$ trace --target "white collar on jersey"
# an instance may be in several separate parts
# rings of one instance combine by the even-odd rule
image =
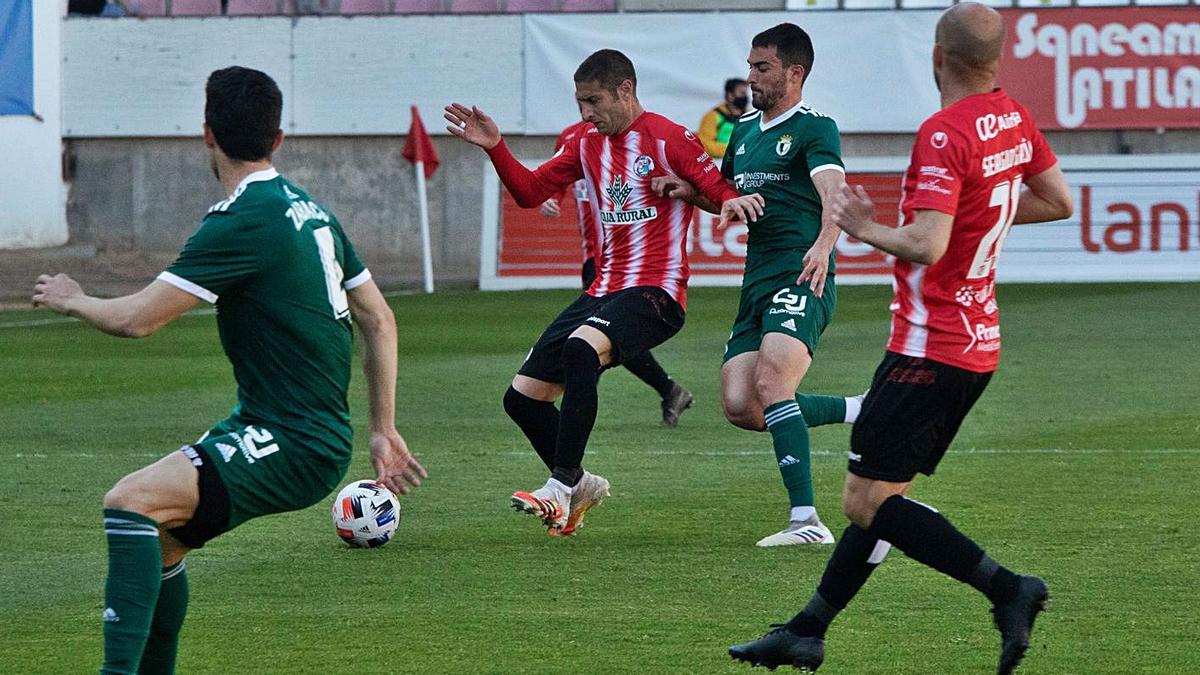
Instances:
[[[246,176],[238,185],[230,196],[226,199],[216,204],[209,208],[208,213],[212,213],[227,210],[251,183],[272,180],[279,176],[278,172],[273,166],[268,168],[254,172]]]
[[[278,172],[273,166],[269,168],[254,172],[246,176],[239,184],[235,190],[235,194],[245,189],[250,183],[273,180],[279,176]]]
[[[769,122],[765,122],[760,114],[759,121],[760,131],[766,131],[786,121],[791,117],[803,109],[807,109],[808,106],[803,99],[794,106]]]

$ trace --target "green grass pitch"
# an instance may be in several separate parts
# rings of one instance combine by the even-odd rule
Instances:
[[[626,372],[610,372],[602,378],[600,412],[586,464],[612,481],[613,494],[575,539],[549,539],[532,519],[509,510],[508,494],[540,485],[546,473],[501,409],[500,396],[538,332],[574,295],[568,292],[489,293],[459,292],[393,298],[400,327],[399,427],[431,473],[427,485],[405,499],[397,540],[380,550],[349,550],[331,531],[328,504],[247,524],[190,556],[191,604],[181,641],[180,673],[748,672],[727,659],[727,645],[757,636],[807,602],[831,548],[756,549],[753,542],[783,525],[786,502],[766,435],[736,430],[722,420],[718,368],[737,297],[734,289],[696,289],[685,330],[656,353],[670,372],[697,395],[677,430],[660,429],[656,396]],[[1200,483],[1200,284],[1170,285],[1015,285],[1000,288],[1005,347],[1001,367],[934,478],[919,480],[913,495],[939,508],[1004,564],[1046,577],[1053,596],[1022,673],[1184,673],[1200,671],[1199,509],[1193,491]],[[51,316],[38,311],[0,314],[0,671],[7,673],[93,673],[99,665],[105,545],[100,525],[101,496],[118,478],[189,441],[229,412],[235,389],[210,316],[187,316],[147,341],[119,341],[72,323],[24,324]],[[894,552],[831,631],[824,673],[994,673],[998,642],[984,598]],[[847,287],[804,389],[853,394],[866,388],[887,336],[887,288]],[[849,428],[840,425],[812,432],[818,506],[835,533],[845,525],[838,506]],[[349,480],[370,476],[361,425],[366,415],[363,377],[357,372],[351,398],[360,432]]]

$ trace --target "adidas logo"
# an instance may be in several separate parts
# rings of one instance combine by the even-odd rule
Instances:
[[[104,622],[112,623],[116,623],[121,620],[113,608],[106,608],[102,614],[102,618]]]
[[[797,330],[794,320],[790,318],[785,321],[781,323],[782,327],[786,328],[794,332]]]
[[[862,460],[861,454],[852,451],[848,451],[848,456],[849,460],[857,462]]]
[[[800,463],[798,459],[795,458],[789,454],[780,460],[779,459],[778,465],[781,467],[788,466]]]
[[[735,153],[735,155],[742,155],[746,152],[744,143],[743,145],[742,143],[738,148]]]

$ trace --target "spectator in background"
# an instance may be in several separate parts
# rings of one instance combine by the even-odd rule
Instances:
[[[737,78],[727,79],[724,86],[725,102],[711,109],[702,119],[697,134],[708,154],[716,160],[723,159],[729,138],[740,117],[746,113],[749,105],[749,89],[747,81]]]

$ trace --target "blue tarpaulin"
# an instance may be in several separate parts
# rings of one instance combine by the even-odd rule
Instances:
[[[0,0],[0,115],[33,115],[33,50],[32,27],[32,0]]]

